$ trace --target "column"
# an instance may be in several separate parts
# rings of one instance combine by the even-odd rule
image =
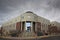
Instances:
[[[26,20],[24,26],[24,31],[26,31]]]
[[[31,32],[33,32],[33,22],[31,22]]]
[[[22,30],[22,21],[21,23],[21,32]]]

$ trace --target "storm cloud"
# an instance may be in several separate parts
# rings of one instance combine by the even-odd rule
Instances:
[[[6,21],[10,20],[10,19],[15,17],[27,11],[31,11],[38,15],[48,19],[51,21],[56,21],[60,22],[60,0],[0,0],[0,24],[4,23]]]

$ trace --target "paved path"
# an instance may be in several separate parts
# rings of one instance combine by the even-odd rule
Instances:
[[[24,39],[17,37],[19,38],[12,37],[14,38],[2,38],[4,39],[0,38],[0,40],[60,40],[60,36],[52,36],[50,37],[46,37],[38,38],[40,37],[34,38],[22,38]]]

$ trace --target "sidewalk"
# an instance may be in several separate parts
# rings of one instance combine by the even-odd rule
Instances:
[[[46,36],[41,36],[37,37],[39,36],[33,37],[3,37],[3,36],[0,38],[12,39],[32,39],[41,38],[45,38],[49,37],[60,36],[58,35],[46,35],[48,36],[44,35]]]

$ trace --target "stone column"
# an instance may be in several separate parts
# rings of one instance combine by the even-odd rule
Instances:
[[[26,31],[26,20],[24,26],[24,31]]]
[[[22,21],[21,23],[21,32],[22,30]]]
[[[35,22],[35,32],[37,32],[37,22]]]
[[[33,22],[31,20],[31,32],[33,32]]]

